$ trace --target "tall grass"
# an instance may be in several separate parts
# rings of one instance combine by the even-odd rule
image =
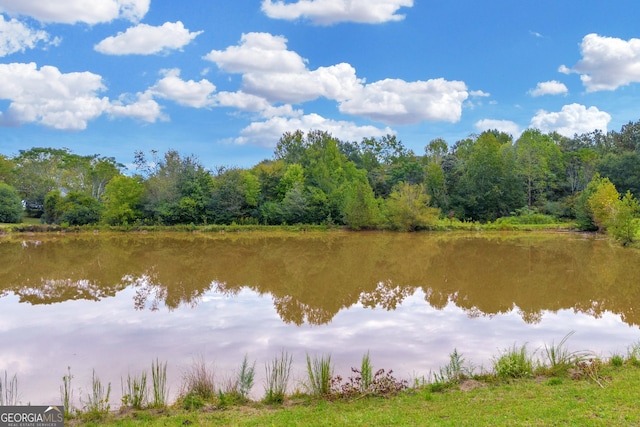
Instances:
[[[121,377],[122,393],[122,403],[125,407],[130,406],[136,409],[142,409],[147,403],[148,396],[147,379],[147,372],[143,372],[138,376],[132,376],[128,374],[125,388],[125,382]]]
[[[369,352],[362,356],[360,373],[361,381],[361,391],[364,392],[368,390],[371,386],[373,381],[374,374],[373,373],[373,367],[371,361]]]
[[[101,415],[109,412],[110,408],[110,404],[109,402],[111,390],[111,383],[108,383],[106,390],[101,381],[96,375],[95,370],[93,370],[92,377],[92,386],[91,393],[88,393],[86,403],[84,401],[84,411],[91,415]]]
[[[293,357],[283,350],[280,356],[275,358],[269,363],[265,364],[266,381],[265,388],[265,396],[264,401],[267,403],[282,403],[284,400],[289,380],[292,365]]]
[[[204,357],[199,358],[194,360],[191,366],[183,375],[183,395],[187,396],[188,395],[200,398],[206,401],[212,401],[216,394],[214,378],[214,371],[208,367]]]
[[[71,386],[71,380],[73,379],[73,375],[71,375],[71,369],[69,365],[67,369],[67,374],[62,376],[63,384],[60,388],[61,400],[64,410],[64,414],[66,418],[70,417],[73,413],[73,390]]]
[[[451,385],[460,383],[464,379],[472,375],[474,370],[473,367],[467,366],[466,361],[462,356],[462,354],[457,352],[457,349],[454,348],[453,352],[449,356],[449,362],[444,366],[440,368],[438,372],[433,373],[432,378],[432,387],[430,388],[437,390]]]
[[[152,395],[153,400],[150,405],[157,408],[165,407],[167,404],[168,387],[167,386],[167,363],[160,363],[157,358],[156,361],[152,361],[151,371],[152,379]]]
[[[504,350],[501,355],[493,359],[493,367],[495,372],[498,377],[503,379],[516,378],[523,378],[533,376],[534,364],[533,358],[528,352],[525,343],[519,349],[514,344],[513,348]]]
[[[307,362],[307,376],[308,381],[306,385],[310,393],[319,396],[325,396],[331,393],[331,379],[333,375],[333,368],[331,365],[331,355],[319,358],[315,357],[313,359],[307,354],[306,358]]]
[[[236,379],[236,391],[242,399],[246,399],[254,385],[255,369],[255,361],[250,366],[248,360],[248,355],[245,355]]]
[[[551,375],[560,375],[564,373],[586,357],[587,353],[586,351],[569,351],[566,344],[568,340],[576,331],[571,331],[563,337],[561,341],[556,345],[553,341],[550,345],[544,344],[544,357],[543,364]]]
[[[6,370],[4,373],[4,381],[2,381],[2,377],[0,377],[0,406],[14,406],[18,404],[18,385],[17,374],[14,374],[10,380]]]

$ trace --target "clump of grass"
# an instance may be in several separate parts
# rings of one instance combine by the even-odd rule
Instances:
[[[60,387],[61,401],[64,408],[64,414],[65,418],[72,416],[73,412],[73,390],[71,386],[71,380],[73,379],[73,375],[71,375],[71,369],[69,365],[67,369],[67,374],[62,376],[63,383]]]
[[[293,358],[283,350],[280,356],[275,358],[269,363],[265,364],[266,377],[265,392],[265,396],[264,401],[267,403],[283,403],[288,385],[288,384]]]
[[[147,403],[148,396],[147,379],[147,373],[143,371],[139,376],[132,376],[129,374],[126,381],[126,388],[124,382],[121,377],[122,393],[122,404],[126,407],[130,406],[136,409],[142,409]]]
[[[531,377],[533,375],[534,363],[532,358],[527,351],[526,344],[525,344],[518,348],[514,345],[511,349],[504,350],[501,355],[493,359],[493,368],[497,376],[502,379],[519,378]]]
[[[615,353],[610,357],[609,361],[611,365],[615,367],[619,367],[623,366],[624,362],[624,358],[621,354]]]
[[[567,347],[566,344],[568,340],[576,331],[571,331],[563,337],[561,341],[556,345],[553,341],[550,345],[544,344],[544,356],[543,364],[546,369],[547,373],[553,376],[558,376],[564,374],[577,363],[586,357],[586,352],[580,351],[570,352]]]
[[[160,363],[157,358],[156,361],[152,361],[151,371],[152,379],[152,388],[153,400],[150,405],[156,408],[161,408],[167,406],[167,397],[168,393],[167,380],[167,363]]]
[[[0,406],[14,406],[18,404],[19,397],[18,392],[18,385],[17,374],[15,374],[10,378],[6,370],[4,373],[4,382],[0,376]]]
[[[430,385],[430,389],[433,391],[440,391],[452,385],[461,383],[460,382],[464,379],[472,375],[474,367],[466,366],[466,362],[462,355],[454,347],[454,351],[449,356],[449,363],[438,370],[440,371],[432,374],[433,379]]]
[[[307,353],[307,373],[308,381],[306,385],[311,395],[324,396],[329,395],[331,391],[331,379],[333,375],[333,369],[331,365],[331,356],[329,355],[325,357],[324,356],[319,359],[314,356],[313,361]]]
[[[96,375],[95,370],[93,370],[92,377],[92,386],[91,393],[88,393],[86,403],[84,401],[84,411],[91,416],[101,416],[109,412],[110,408],[109,402],[111,390],[111,383],[108,383],[106,390],[100,379]]]
[[[640,342],[638,342],[631,345],[627,348],[627,362],[631,364],[633,366],[639,367],[640,365]]]
[[[235,376],[226,380],[223,389],[219,390],[218,395],[220,406],[227,406],[234,403],[244,403],[248,401],[248,397],[251,390],[253,388],[255,375],[255,362],[250,365],[248,360],[248,356],[245,355],[239,370],[236,372]]]
[[[369,352],[367,352],[363,357],[361,363],[360,375],[361,377],[361,391],[365,391],[370,388],[373,381],[373,366],[371,362]]]
[[[189,395],[200,398],[204,401],[212,401],[216,395],[213,370],[208,367],[204,357],[194,360],[191,366],[183,375],[183,396],[189,396]]]

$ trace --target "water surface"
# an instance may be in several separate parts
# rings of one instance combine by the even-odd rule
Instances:
[[[302,379],[305,356],[331,353],[337,372],[346,378],[368,350],[375,368],[394,369],[396,375],[408,379],[441,367],[454,347],[473,363],[489,367],[491,358],[507,347],[527,343],[532,350],[574,331],[569,347],[593,350],[606,357],[640,340],[640,253],[583,234],[420,234],[377,233],[227,234],[145,234],[41,235],[0,237],[0,372],[17,373],[23,403],[41,404],[58,403],[61,380],[69,365],[74,376],[75,406],[81,406],[80,398],[89,388],[93,368],[104,382],[112,382],[114,407],[119,403],[121,377],[147,369],[155,357],[168,362],[172,396],[179,391],[181,375],[195,359],[203,357],[214,365],[219,382],[231,375],[246,354],[257,363],[258,381],[252,393],[261,398],[263,365],[284,349],[294,356],[296,379]]]

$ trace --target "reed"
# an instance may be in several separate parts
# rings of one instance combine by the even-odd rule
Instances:
[[[361,380],[361,391],[365,391],[370,388],[373,380],[373,367],[371,361],[369,351],[363,357],[361,363],[361,368],[360,372]]]
[[[167,403],[168,390],[167,383],[167,363],[160,363],[157,358],[152,364],[151,368],[153,401],[151,402],[151,406],[157,408],[166,407]]]
[[[63,383],[60,387],[61,402],[64,408],[64,412],[65,418],[71,417],[74,411],[73,404],[73,390],[71,386],[71,382],[73,378],[73,375],[71,375],[71,369],[69,365],[67,369],[67,374],[62,376]]]
[[[87,394],[87,398],[86,403],[82,402],[84,405],[84,411],[90,415],[102,415],[108,413],[110,409],[110,404],[109,402],[111,390],[111,383],[108,383],[106,389],[93,369],[92,376],[92,384],[91,393]]]
[[[147,379],[147,372],[143,372],[138,376],[132,376],[128,374],[126,382],[126,387],[123,379],[121,377],[122,393],[122,402],[123,406],[127,407],[129,406],[135,409],[142,409],[147,403],[148,396]]]
[[[2,381],[2,377],[0,377],[0,406],[14,406],[18,404],[19,397],[18,392],[18,385],[17,374],[15,374],[10,378],[6,370],[4,373],[4,381]]]
[[[293,359],[288,353],[283,350],[280,356],[275,357],[270,363],[265,364],[266,379],[265,390],[265,396],[264,401],[267,403],[282,403],[284,400],[290,375]]]
[[[333,369],[331,365],[331,356],[329,355],[325,357],[318,358],[314,357],[313,359],[307,354],[306,358],[307,362],[307,373],[308,381],[306,385],[309,392],[314,395],[323,396],[330,394],[331,390],[331,379],[333,375]]]

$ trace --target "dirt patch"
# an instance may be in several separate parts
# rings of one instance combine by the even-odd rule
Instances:
[[[459,386],[459,390],[466,392],[479,388],[483,388],[487,387],[487,384],[475,380],[469,379],[468,380],[464,380]]]

